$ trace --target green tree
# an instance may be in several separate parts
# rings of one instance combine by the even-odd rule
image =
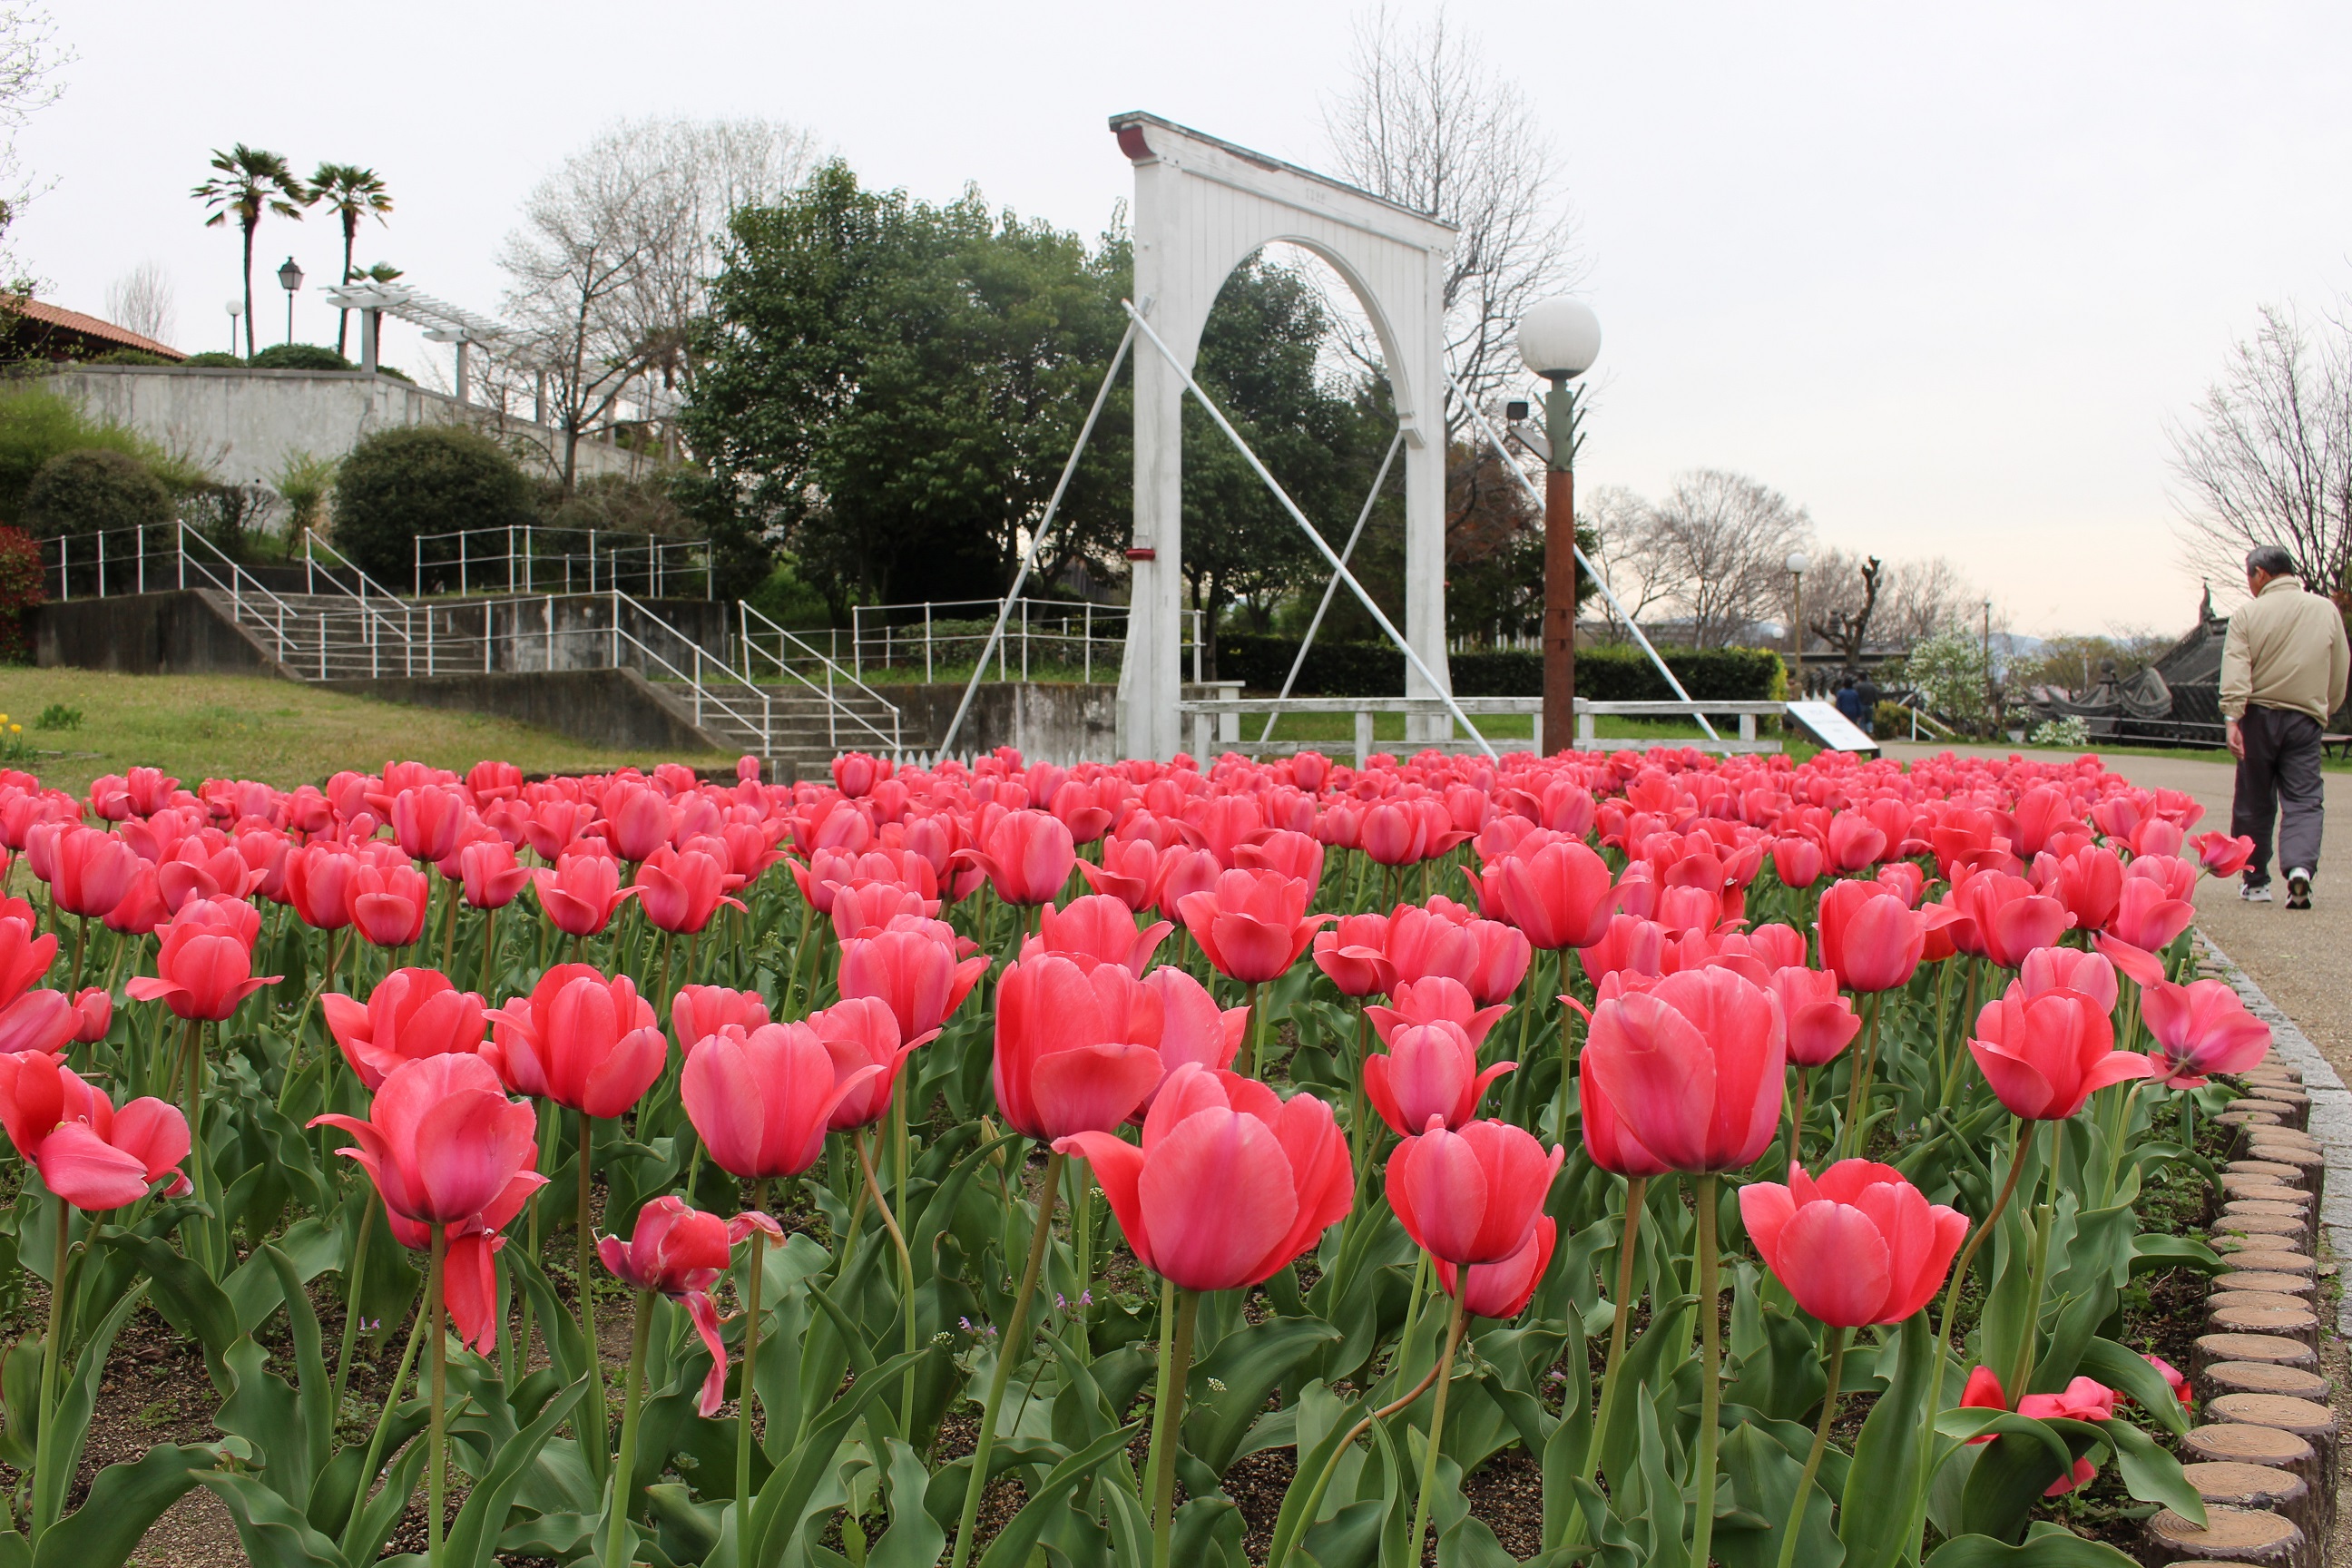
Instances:
[[[117,450],[98,448],[66,451],[47,460],[33,477],[25,493],[22,511],[26,531],[37,539],[166,524],[173,515],[171,491],[142,460]]]
[[[385,429],[361,440],[342,460],[333,485],[334,539],[337,546],[354,564],[386,585],[409,582],[416,567],[416,539],[420,534],[530,525],[536,519],[530,480],[505,450],[479,433],[455,427],[422,426]],[[424,562],[429,567],[441,557],[428,548]],[[455,546],[442,546],[448,559],[456,559]]]
[[[1042,512],[1121,331],[1127,249],[1114,239],[1090,252],[1076,236],[988,208],[976,190],[943,206],[861,187],[850,168],[836,160],[780,205],[741,209],[695,353],[705,364],[682,418],[689,451],[709,466],[682,498],[707,523],[721,555],[753,562],[747,542],[788,548],[838,614],[850,603],[973,598],[1003,592],[1016,568],[1026,529]],[[1107,555],[1125,536],[1129,416],[1123,390],[1106,414],[1058,517],[1046,577],[1081,557]]]
[[[394,206],[381,175],[362,166],[321,162],[310,179],[309,189],[314,201],[324,204],[339,219],[343,239],[343,259],[340,280],[347,285],[358,276],[353,265],[353,250],[362,218],[373,216],[381,224]],[[335,353],[345,353],[349,310],[340,310]]]
[[[299,221],[313,195],[292,173],[283,155],[237,142],[226,153],[215,150],[209,163],[215,174],[193,189],[191,195],[210,209],[205,226],[222,226],[234,216],[241,232],[244,321],[248,358],[255,353],[252,272],[256,231],[266,212]]]

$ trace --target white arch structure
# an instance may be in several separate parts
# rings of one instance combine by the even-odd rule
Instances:
[[[1110,126],[1134,167],[1133,241],[1136,298],[1166,353],[1135,355],[1133,579],[1128,640],[1118,690],[1119,751],[1128,757],[1167,757],[1184,748],[1180,726],[1181,572],[1181,402],[1207,316],[1227,276],[1267,244],[1286,242],[1307,248],[1336,269],[1360,301],[1379,339],[1406,455],[1406,640],[1436,687],[1408,661],[1407,695],[1446,694],[1444,512],[1444,472],[1443,279],[1456,232],[1453,226],[1354,187],[1139,111],[1112,117]]]

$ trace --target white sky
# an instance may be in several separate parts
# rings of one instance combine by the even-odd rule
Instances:
[[[2352,118],[2342,111],[2352,12],[2342,5],[1691,4],[1672,6],[1517,2],[1452,10],[1534,94],[1559,143],[1590,263],[1585,291],[1605,323],[1601,395],[1579,479],[1656,492],[1684,467],[1745,469],[1808,506],[1826,541],[1885,555],[1949,554],[2026,633],[2188,625],[2198,590],[2175,537],[2165,438],[2266,300],[2325,308],[2350,280]],[[943,199],[974,180],[991,200],[1094,236],[1131,183],[1105,117],[1141,108],[1309,166],[1325,163],[1318,104],[1344,75],[1349,5],[1225,0],[1124,7],[1024,0],[970,3],[339,6],[72,0],[55,5],[61,39],[78,51],[62,100],[18,135],[25,163],[55,182],[11,237],[61,304],[100,312],[108,281],[149,258],[170,270],[183,348],[225,347],[237,263],[235,230],[205,230],[189,196],[211,148],[240,139],[285,153],[303,173],[323,158],[376,167],[398,201],[390,228],[362,233],[361,260],[393,259],[424,289],[485,312],[499,305],[494,250],[532,180],[614,114],[763,114],[809,125],[871,182]],[[265,221],[256,254],[262,342],[282,336],[284,300],[270,274],[290,248],[311,278],[297,302],[296,339],[332,342],[317,290],[338,261],[334,224]],[[415,367],[427,351],[411,336],[387,356]]]

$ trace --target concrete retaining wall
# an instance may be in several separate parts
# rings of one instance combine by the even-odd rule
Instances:
[[[316,683],[325,689],[415,706],[496,715],[554,731],[587,744],[616,750],[714,753],[719,749],[662,694],[633,670],[600,669],[528,673],[477,673],[430,678],[341,680]]]
[[[360,373],[79,364],[59,371],[46,383],[95,416],[126,426],[210,469],[224,483],[268,484],[291,456],[341,457],[362,437],[379,429],[413,425],[470,425],[525,453],[560,463],[560,436],[551,428],[388,377]],[[635,472],[640,458],[609,441],[583,441],[577,451],[581,476]]]
[[[1012,745],[1030,759],[1067,765],[1081,761],[1108,761],[1117,759],[1116,685],[1101,683],[982,683],[955,742],[955,753],[964,757]],[[909,747],[929,751],[942,740],[966,689],[961,683],[887,685],[876,689],[902,710]]]
[[[278,674],[275,660],[191,590],[51,604],[36,607],[28,617],[36,663],[42,667],[70,667],[132,674]]]

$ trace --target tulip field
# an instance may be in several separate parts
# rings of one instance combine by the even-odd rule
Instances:
[[[1510,756],[1030,764],[1011,752],[926,770],[844,755],[826,784],[706,779],[684,768],[529,780],[499,762],[458,775],[406,763],[295,789],[131,770],[77,797],[0,771],[0,1303],[19,1329],[0,1360],[0,1568],[115,1568],[184,1496],[212,1494],[255,1565],[539,1564],[1381,1568],[1591,1563],[1609,1568],[2061,1568],[2131,1561],[2113,1544],[2156,1508],[2206,1518],[2174,1449],[2194,1392],[2134,1328],[2145,1279],[2221,1265],[2158,1199],[2213,1177],[2214,1118],[2271,1033],[2189,955],[2192,888],[2244,864],[2248,843],[2197,829],[2198,805],[2076,762],[1699,756],[1668,752]],[[100,1467],[86,1456],[135,1321],[199,1356],[207,1432]]]

